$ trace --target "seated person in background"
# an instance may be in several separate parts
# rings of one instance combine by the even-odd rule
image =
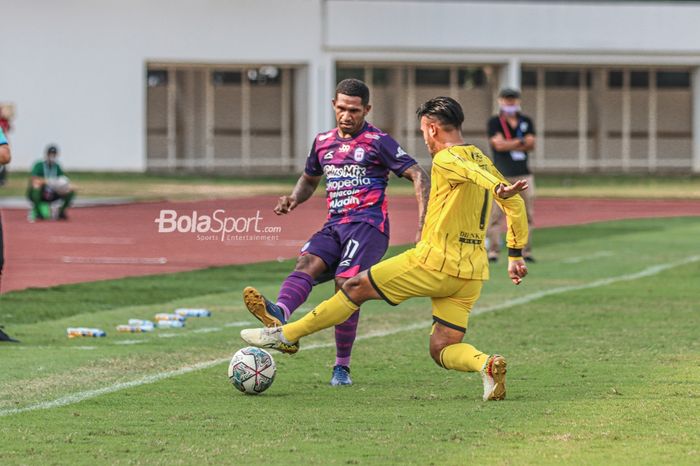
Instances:
[[[75,195],[68,179],[56,159],[58,155],[58,148],[54,145],[47,146],[45,160],[36,162],[32,168],[28,190],[28,197],[33,206],[29,218],[43,220],[51,218],[50,204],[57,200],[62,200],[62,204],[59,209],[58,219],[67,220],[66,210],[70,205]]]

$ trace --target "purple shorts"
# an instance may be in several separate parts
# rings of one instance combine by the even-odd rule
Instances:
[[[378,263],[384,255],[388,247],[389,238],[374,227],[364,222],[354,222],[356,223],[338,224],[325,227],[311,237],[301,250],[301,255],[312,254],[321,258],[328,268],[317,280],[319,284],[334,277],[350,278]]]

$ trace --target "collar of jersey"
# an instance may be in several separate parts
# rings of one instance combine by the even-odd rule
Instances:
[[[357,138],[364,133],[368,129],[369,125],[370,124],[366,121],[365,121],[362,128],[353,136],[349,138],[344,138],[340,137],[339,132],[339,130],[336,126],[336,132],[335,137],[337,141],[343,142],[347,142],[355,140]]]

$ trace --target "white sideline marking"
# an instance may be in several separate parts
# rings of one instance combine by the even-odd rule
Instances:
[[[222,330],[222,327],[203,327],[205,328],[198,329],[188,332],[184,329],[179,333],[164,333],[158,334],[159,337],[164,338],[170,338],[177,337],[186,336],[191,333],[208,333],[220,331]],[[240,327],[252,324],[252,322],[248,321],[237,321],[224,324],[223,328],[224,327]]]
[[[220,327],[206,327],[198,329],[192,331],[192,333],[208,333],[221,331],[223,329]]]
[[[60,407],[76,403],[88,399],[130,388],[152,383],[164,379],[211,367],[218,364],[229,360],[229,358],[204,362],[184,367],[176,370],[164,372],[144,377],[131,381],[118,383],[104,388],[80,392],[53,400],[36,404],[21,408],[8,409],[0,411],[0,417],[30,411]]]
[[[224,323],[224,327],[240,327],[252,324],[254,322],[246,321],[234,321],[236,322],[232,322],[225,324]]]
[[[131,345],[143,343],[147,340],[120,340],[122,341],[117,341],[112,344],[119,345]]]
[[[118,383],[107,387],[75,393],[50,401],[42,402],[24,407],[0,410],[0,417],[31,411],[61,407],[122,390],[156,382],[165,379],[209,368],[222,363],[229,361],[228,357],[203,362],[183,367],[179,369],[146,376],[132,381]],[[546,296],[554,295],[568,292],[599,287],[619,282],[630,281],[651,276],[672,268],[700,261],[700,256],[691,256],[679,261],[651,266],[639,272],[601,279],[586,284],[567,286],[538,292],[490,306],[474,309],[470,315],[477,315],[531,302]],[[371,332],[358,336],[356,340],[361,340],[386,336],[427,327],[431,322],[423,321],[385,331]],[[333,342],[306,345],[303,350],[310,350],[334,346]]]
[[[64,256],[61,259],[63,263],[90,264],[123,264],[132,265],[136,264],[157,265],[162,265],[168,263],[167,258],[163,257],[148,258],[130,257],[88,257]]]
[[[690,256],[682,260],[649,267],[639,272],[601,279],[585,284],[566,286],[537,292],[490,306],[482,308],[477,307],[471,313],[471,315],[476,315],[488,312],[499,310],[518,305],[528,303],[546,296],[554,295],[568,292],[599,287],[619,282],[627,281],[631,281],[655,275],[666,270],[695,262],[700,261],[700,256]]]

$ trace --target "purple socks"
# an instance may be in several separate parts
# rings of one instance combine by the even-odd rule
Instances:
[[[290,274],[285,280],[281,286],[276,304],[282,308],[287,320],[301,304],[305,302],[311,291],[315,280],[309,275],[303,272],[295,271]],[[336,351],[336,365],[349,366],[351,358],[351,352],[356,336],[359,317],[359,311],[354,313],[347,321],[335,327]]]
[[[359,317],[360,312],[358,311],[354,313],[344,322],[335,327],[336,353],[336,360],[335,365],[339,365],[349,367],[350,365],[352,347],[356,337]]]
[[[277,303],[283,310],[285,314],[285,318],[289,319],[290,315],[307,299],[312,289],[314,282],[313,278],[309,275],[303,272],[294,271],[285,280],[282,285],[279,292]]]

